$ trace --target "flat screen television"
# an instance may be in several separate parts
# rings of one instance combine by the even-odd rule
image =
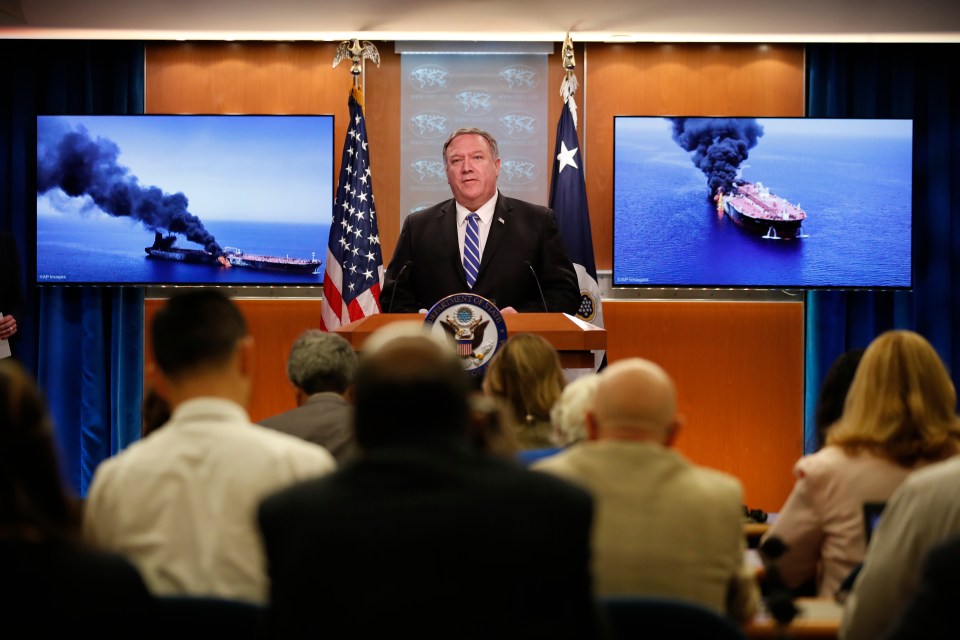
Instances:
[[[81,285],[306,286],[321,285],[332,214],[334,183],[334,119],[332,115],[124,115],[120,116],[42,115],[37,117],[37,212],[36,283],[42,285]]]
[[[912,220],[913,122],[909,119],[668,117],[659,116],[615,116],[614,121],[614,198],[612,282],[614,287],[811,289],[909,289],[912,285]]]

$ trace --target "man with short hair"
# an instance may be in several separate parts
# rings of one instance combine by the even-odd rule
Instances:
[[[589,533],[593,501],[583,489],[482,452],[466,439],[471,383],[452,347],[418,322],[400,322],[373,333],[365,345],[355,379],[355,433],[363,455],[331,474],[281,491],[265,500],[258,514],[270,567],[271,595],[267,619],[271,637],[303,637],[317,633],[336,638],[416,637],[421,638],[593,638],[597,628],[589,575]]]
[[[352,346],[340,334],[311,329],[302,333],[293,343],[287,365],[288,378],[295,388],[297,407],[260,421],[261,425],[319,444],[329,450],[340,464],[356,454],[352,423],[352,408],[346,398],[357,365],[357,356]]]
[[[533,465],[534,469],[574,481],[591,491],[598,504],[593,538],[595,587],[598,596],[643,595],[679,598],[692,601],[745,623],[756,613],[759,591],[755,576],[748,570],[744,557],[746,542],[742,522],[742,489],[739,481],[726,473],[693,465],[671,447],[683,419],[677,414],[675,386],[666,372],[655,363],[635,357],[614,363],[600,373],[587,419],[588,439]]]
[[[575,314],[580,303],[580,286],[553,212],[547,208],[505,196],[498,191],[497,182],[500,171],[500,160],[497,142],[488,132],[473,127],[455,130],[443,145],[443,161],[453,198],[408,216],[405,220],[387,273],[380,299],[385,313],[427,311],[439,300],[456,293],[472,293],[488,299],[503,312],[560,312]]]
[[[225,296],[212,288],[176,293],[156,315],[152,327],[152,347],[159,373],[154,385],[173,411],[167,424],[98,466],[90,487],[84,514],[84,536],[94,545],[126,555],[138,566],[150,590],[158,594],[217,596],[264,604],[268,589],[266,567],[255,519],[256,507],[265,496],[298,481],[327,473],[335,468],[334,458],[323,447],[251,423],[245,408],[249,402],[254,369],[253,344],[240,310]]]

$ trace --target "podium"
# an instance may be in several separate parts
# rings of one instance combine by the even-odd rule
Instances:
[[[595,364],[593,351],[606,349],[606,330],[571,316],[561,313],[517,313],[503,315],[507,330],[508,337],[520,333],[534,333],[546,339],[559,353],[561,366],[568,369],[577,368],[593,368]],[[423,322],[425,315],[417,313],[397,313],[393,314],[375,314],[342,326],[333,330],[348,341],[356,352],[362,352],[364,341],[376,330],[393,322],[414,320]]]

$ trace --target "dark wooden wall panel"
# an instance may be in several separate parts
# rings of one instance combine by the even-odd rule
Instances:
[[[743,481],[747,503],[753,508],[778,511],[792,486],[791,466],[802,453],[803,431],[803,304],[799,302],[608,301],[604,303],[604,324],[613,338],[608,344],[608,361],[641,356],[662,365],[677,383],[679,410],[686,418],[686,425],[681,431],[675,446],[693,461],[734,474]]]

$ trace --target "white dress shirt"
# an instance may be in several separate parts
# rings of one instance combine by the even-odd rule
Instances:
[[[168,424],[99,465],[88,493],[84,517],[84,537],[96,546],[124,554],[138,566],[149,588],[156,594],[209,595],[266,603],[269,585],[255,512],[262,498],[297,481],[332,471],[336,467],[332,455],[319,445],[251,423],[243,407],[220,398],[198,398],[177,406]]]
[[[478,233],[479,237],[479,249],[481,261],[482,261],[483,252],[491,226],[494,221],[494,216],[495,208],[498,196],[498,191],[494,196],[475,211],[479,217]],[[456,202],[457,218],[457,228],[460,256],[463,257],[467,222],[468,215],[475,212]]]

